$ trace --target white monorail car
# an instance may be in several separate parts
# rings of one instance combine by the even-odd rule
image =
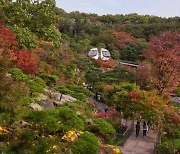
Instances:
[[[100,51],[100,55],[102,60],[105,61],[109,60],[110,58],[110,53],[107,49],[101,48]]]
[[[97,59],[99,58],[99,53],[97,48],[93,48],[92,50],[91,48],[88,54],[88,56],[92,58]]]

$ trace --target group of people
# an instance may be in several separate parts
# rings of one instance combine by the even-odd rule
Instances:
[[[143,133],[143,135],[145,138],[149,130],[149,124],[150,124],[148,120],[147,124],[146,122],[144,122],[142,127]],[[137,121],[136,128],[136,137],[140,136],[139,135],[139,131],[140,133],[141,126],[139,121]]]

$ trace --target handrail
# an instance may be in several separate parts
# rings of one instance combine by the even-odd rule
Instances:
[[[128,127],[125,132],[122,134],[125,135],[126,133],[129,129]]]
[[[131,125],[129,126],[131,127],[129,127],[125,130],[123,134],[119,133],[116,133],[114,136],[113,140],[117,142],[115,144],[118,146],[120,145],[123,146],[124,145],[128,138],[132,133],[134,130],[134,121],[132,121]],[[121,139],[119,140],[117,141],[117,139]]]
[[[128,127],[124,133],[123,132],[123,136],[122,147],[124,145],[127,140],[134,130],[134,121],[132,121],[132,123],[129,129]]]
[[[138,62],[134,61],[122,60],[120,58],[119,62],[131,64],[138,65]]]

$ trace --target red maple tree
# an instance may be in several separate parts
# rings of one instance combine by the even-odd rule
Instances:
[[[30,74],[34,74],[38,72],[39,68],[38,62],[34,55],[25,50],[17,50],[19,51],[15,51],[11,54],[13,54],[13,60],[17,67],[21,69],[21,70],[26,72]]]
[[[39,69],[38,62],[34,55],[31,53],[27,51],[23,50],[16,50],[18,49],[14,48],[18,46],[18,43],[15,38],[16,38],[14,33],[7,29],[4,24],[0,21],[0,56],[1,58],[5,58],[3,55],[3,53],[6,53],[6,57],[8,61],[13,61],[17,67],[24,71],[26,71],[28,73],[33,74],[37,73],[38,69]]]
[[[108,60],[109,61],[104,61],[100,59],[96,60],[96,63],[101,67],[106,69],[111,68],[112,68],[117,65],[117,62],[112,59]]]
[[[130,34],[129,34],[125,32],[119,31],[120,32],[109,30],[105,31],[102,31],[104,32],[100,33],[99,37],[98,37],[101,42],[105,43],[105,44],[109,50],[113,51],[114,50],[120,51],[121,50],[127,46],[125,45],[127,45],[132,42],[134,41],[133,35],[132,37]]]
[[[153,36],[150,38],[149,45],[149,51],[145,52],[145,56],[147,59],[150,66],[150,70],[148,67],[149,72],[148,73],[151,77],[151,81],[155,86],[155,87],[158,91],[159,95],[169,91],[172,88],[178,84],[180,80],[180,33],[178,32],[164,32],[157,36]],[[141,66],[144,67],[146,66]]]
[[[13,48],[13,47],[18,45],[18,43],[15,39],[15,37],[14,33],[9,30],[4,26],[3,22],[0,21],[0,57],[4,51],[8,51],[7,52],[14,49]]]

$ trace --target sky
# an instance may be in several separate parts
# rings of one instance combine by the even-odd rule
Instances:
[[[122,14],[137,13],[142,15],[146,15],[146,14],[159,16],[164,17],[169,17],[180,16],[180,0],[56,0],[56,1],[58,7],[63,9],[67,12],[77,11],[82,12],[91,13],[95,13],[100,15],[109,14]]]

